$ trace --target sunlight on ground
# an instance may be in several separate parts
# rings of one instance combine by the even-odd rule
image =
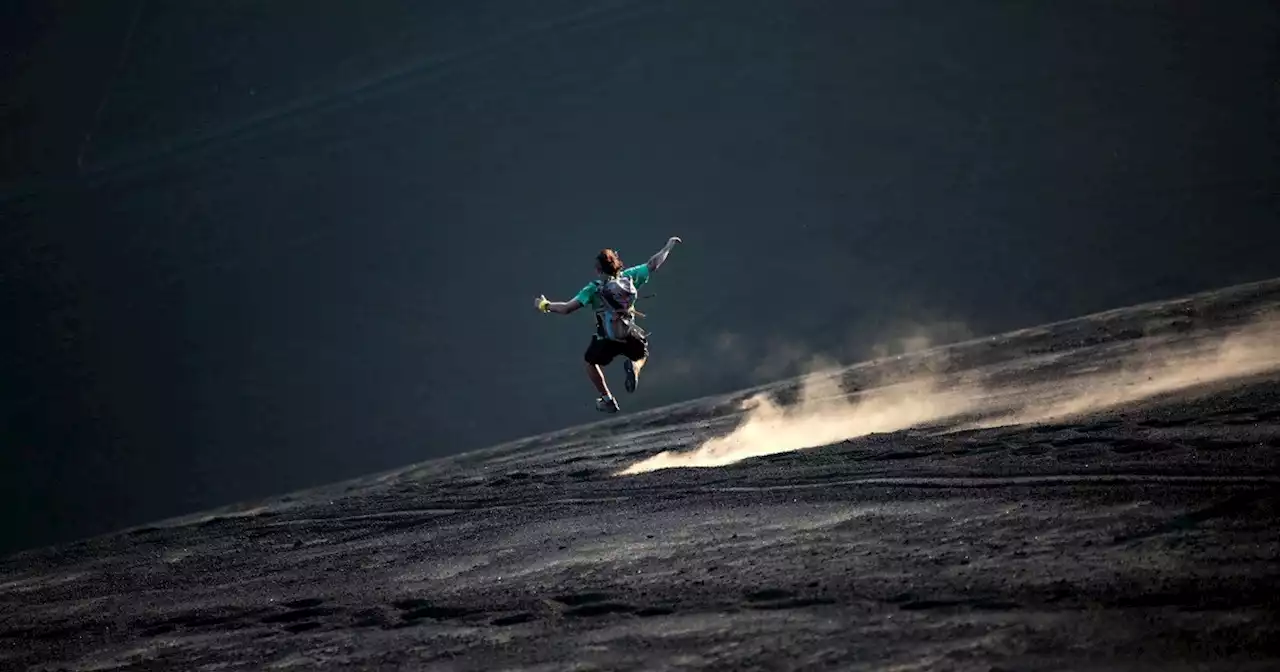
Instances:
[[[958,383],[931,376],[878,387],[851,397],[839,390],[837,370],[821,370],[804,377],[798,403],[783,409],[763,392],[745,401],[746,419],[727,436],[712,438],[689,452],[664,452],[626,467],[615,475],[628,475],[675,467],[720,467],[754,457],[806,449],[873,434],[897,431],[972,414],[987,416],[985,420],[964,426],[970,428],[1031,424],[1104,410],[1200,385],[1280,370],[1280,322],[1267,320],[1209,340],[1155,341],[1146,343],[1139,353],[1122,361],[1119,367],[1103,373],[1089,373],[1044,383],[1012,388],[995,386],[980,375]]]

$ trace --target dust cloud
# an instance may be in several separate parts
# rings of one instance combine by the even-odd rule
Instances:
[[[632,475],[666,468],[721,467],[749,458],[813,448],[863,436],[955,421],[955,429],[1035,424],[1105,410],[1202,385],[1280,370],[1280,320],[1262,320],[1227,334],[1186,336],[1171,340],[1151,337],[1139,341],[1137,353],[1118,360],[1102,352],[1094,363],[1107,371],[1088,370],[1039,382],[996,384],[991,378],[1016,366],[1017,362],[988,370],[976,370],[953,376],[930,374],[877,386],[850,397],[839,388],[842,369],[826,362],[803,377],[798,402],[784,407],[762,392],[743,402],[745,420],[728,435],[707,440],[693,450],[680,453],[667,451],[636,463],[614,475]]]
[[[1263,374],[1280,369],[1280,321],[1269,320],[1255,323],[1226,335],[1192,342],[1171,341],[1141,350],[1138,354],[1122,361],[1118,370],[1076,376],[1017,391],[1029,400],[1020,409],[971,425],[978,428],[1042,423],[1109,409],[1198,386]]]

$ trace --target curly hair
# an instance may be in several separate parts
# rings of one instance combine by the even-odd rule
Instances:
[[[615,250],[607,248],[601,250],[596,257],[596,263],[601,272],[610,276],[615,276],[623,270],[623,263],[617,254]]]

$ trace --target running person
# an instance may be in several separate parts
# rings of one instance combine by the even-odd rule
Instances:
[[[679,237],[671,237],[663,247],[643,264],[626,268],[614,249],[602,249],[596,257],[595,269],[599,277],[581,289],[573,299],[565,302],[551,302],[541,295],[535,299],[535,306],[543,313],[568,314],[588,305],[595,311],[596,331],[584,354],[588,376],[599,394],[596,404],[598,410],[614,414],[620,407],[608,388],[602,369],[620,355],[626,359],[624,366],[626,373],[625,390],[635,392],[640,371],[649,356],[647,335],[634,321],[638,288],[648,282],[652,273],[660,268],[675,245],[682,242]]]

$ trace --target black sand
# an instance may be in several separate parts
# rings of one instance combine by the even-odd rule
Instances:
[[[684,450],[734,427],[742,394],[616,419],[354,482],[6,558],[0,565],[0,667],[11,669],[131,670],[264,669],[654,669],[1239,670],[1280,668],[1280,533],[1280,373],[1255,371],[1049,422],[980,429],[958,428],[979,414],[706,469],[667,469],[628,477],[613,473],[662,450]],[[948,376],[983,368],[1002,387],[1068,379],[1157,341],[1208,338],[1280,303],[1280,283],[1264,283],[1166,304],[1144,306],[952,347],[947,351],[853,367],[842,376],[846,388],[868,390],[892,368],[900,377],[924,366]],[[783,400],[795,395],[793,382],[773,390]]]

